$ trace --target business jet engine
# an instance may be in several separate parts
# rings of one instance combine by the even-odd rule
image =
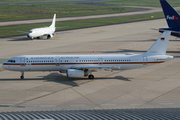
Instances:
[[[47,39],[49,39],[53,37],[52,33],[51,35],[50,33],[48,36],[47,34]]]
[[[68,69],[66,73],[66,76],[69,77],[81,77],[88,76],[88,72],[83,70],[72,69]]]

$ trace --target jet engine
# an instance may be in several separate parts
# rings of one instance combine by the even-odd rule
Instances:
[[[53,37],[52,33],[51,35],[50,33],[48,36],[47,34],[47,39],[49,39]]]
[[[68,69],[66,73],[66,76],[69,77],[82,77],[87,76],[87,73],[83,70],[72,69]]]

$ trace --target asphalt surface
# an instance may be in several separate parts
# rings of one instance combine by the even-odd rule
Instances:
[[[180,98],[179,94],[180,90],[180,69],[179,48],[180,44],[179,39],[172,37],[171,36],[167,51],[167,54],[175,57],[175,59],[158,65],[148,66],[143,68],[124,71],[102,72],[94,72],[95,80],[90,80],[87,78],[66,78],[66,73],[52,72],[25,72],[25,80],[19,78],[22,73],[18,72],[3,70],[0,66],[0,111],[16,111],[39,110],[79,109],[98,109],[121,108],[135,108],[180,107]],[[129,52],[141,54],[147,51],[154,42],[160,35],[159,31],[151,30],[151,28],[158,28],[166,25],[165,19],[159,19],[157,20],[153,20],[113,25],[89,28],[84,29],[72,30],[65,34],[58,34],[52,39],[35,39],[32,41],[24,36],[1,38],[0,45],[0,51],[1,59],[5,60],[13,57],[25,54],[25,55],[60,54],[123,54]]]

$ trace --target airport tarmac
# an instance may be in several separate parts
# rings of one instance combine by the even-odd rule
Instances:
[[[180,64],[178,64],[180,61],[180,39],[171,36],[167,51],[167,54],[175,57],[175,59],[158,65],[148,66],[143,68],[124,71],[100,72],[93,73],[96,79],[90,80],[87,78],[66,78],[65,72],[62,74],[58,72],[26,72],[24,81],[20,79],[20,72],[16,72],[4,70],[0,66],[0,111],[14,111],[37,110],[75,109],[95,109],[118,108],[136,108],[169,107],[180,107]],[[10,58],[18,55],[59,54],[118,54],[130,52],[141,54],[147,51],[150,47],[161,34],[161,33],[150,28],[161,28],[167,25],[165,19],[158,19],[156,20],[152,20],[105,26],[82,29],[72,30],[68,33],[56,35],[53,39],[35,39],[32,41],[24,36],[1,38],[0,43],[0,64]]]

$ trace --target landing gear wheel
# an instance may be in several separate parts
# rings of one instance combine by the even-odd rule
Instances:
[[[89,75],[88,79],[89,78],[90,79],[94,79],[94,76],[93,75]]]
[[[22,71],[22,73],[20,77],[22,79],[24,79],[24,71]]]
[[[24,76],[20,76],[21,79],[24,79]]]

